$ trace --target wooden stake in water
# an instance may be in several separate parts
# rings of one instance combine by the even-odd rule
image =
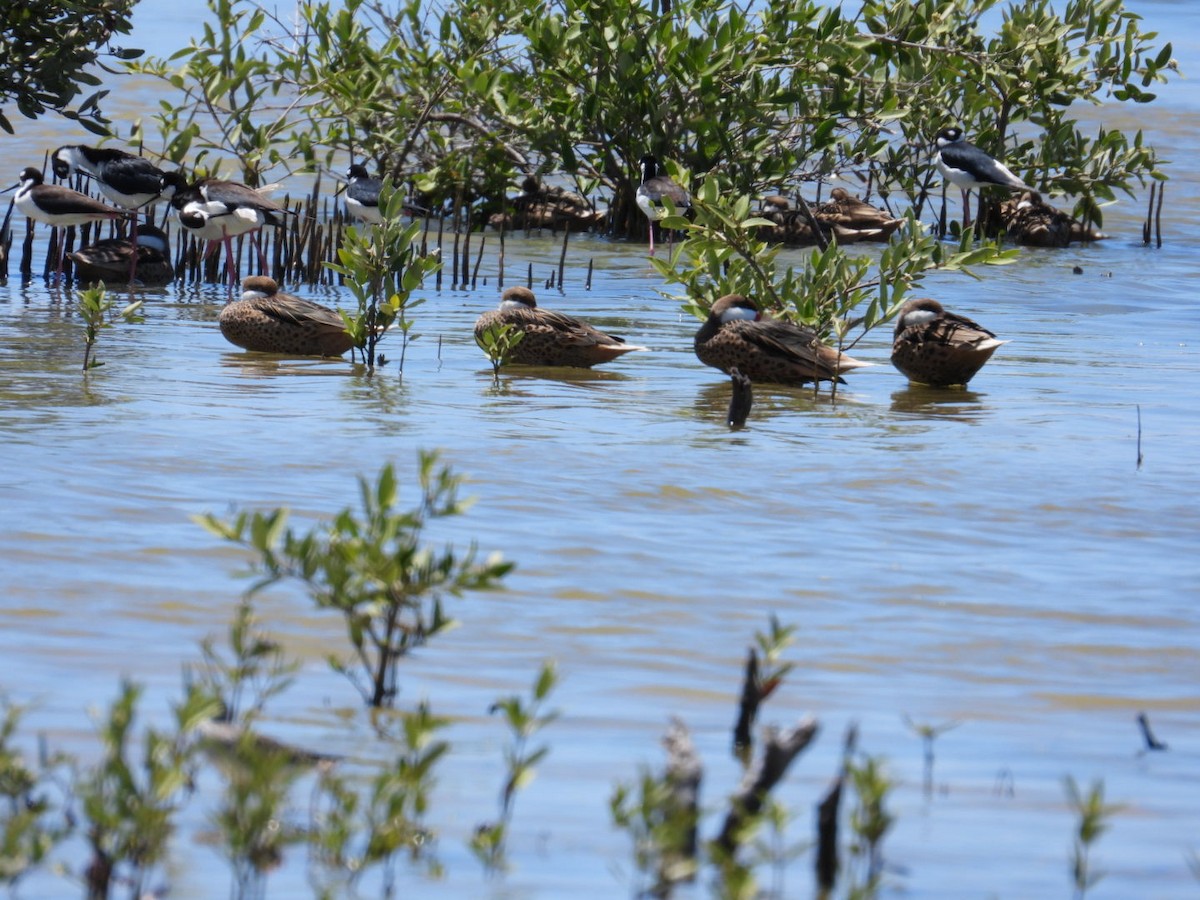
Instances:
[[[563,237],[563,241],[560,256],[557,279],[559,289],[561,290],[564,283],[563,279],[566,255],[571,231],[570,226],[564,228]]]
[[[1136,467],[1139,471],[1143,464],[1142,441],[1142,432],[1140,412],[1140,404],[1136,405],[1137,419],[1137,452]]]
[[[503,291],[504,285],[505,257],[505,227],[500,228],[500,246],[498,266],[498,288]]]
[[[471,275],[471,288],[475,289],[478,279],[479,270],[486,242],[486,234],[481,234],[478,250],[476,256],[475,263]]]

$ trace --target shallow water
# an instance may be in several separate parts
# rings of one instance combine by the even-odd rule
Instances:
[[[495,241],[484,254],[489,283],[474,290],[425,290],[402,381],[392,366],[368,380],[344,362],[259,358],[227,345],[215,325],[225,289],[180,287],[146,295],[146,323],[105,331],[97,349],[104,366],[82,376],[82,329],[69,298],[40,284],[0,286],[0,475],[3,689],[33,707],[28,723],[83,756],[96,752],[85,711],[109,704],[123,675],[147,685],[144,718],[161,723],[201,637],[222,634],[243,586],[240,557],[190,521],[194,514],[287,505],[302,522],[326,517],[357,500],[356,475],[372,477],[386,459],[412,476],[418,449],[436,449],[469,479],[476,506],[434,536],[503,552],[519,564],[502,591],[450,602],[462,624],[404,664],[401,705],[425,698],[456,721],[432,816],[448,878],[435,884],[403,872],[405,896],[613,897],[630,895],[631,846],[608,822],[611,788],[662,762],[658,741],[670,715],[686,720],[707,766],[704,801],[715,812],[740,776],[728,750],[744,653],[770,613],[797,627],[796,670],[763,710],[765,721],[789,724],[811,711],[823,728],[779,795],[797,816],[788,838],[808,841],[812,808],[837,767],[842,730],[857,721],[864,750],[887,757],[897,824],[885,843],[894,891],[924,898],[1068,896],[1072,817],[1061,781],[1104,779],[1106,800],[1126,805],[1093,852],[1106,877],[1088,897],[1194,897],[1186,854],[1197,851],[1200,741],[1197,466],[1200,355],[1195,246],[1200,235],[1193,95],[1186,81],[1172,85],[1162,106],[1094,113],[1114,126],[1135,122],[1172,161],[1164,248],[1140,246],[1141,199],[1110,209],[1103,245],[1052,252],[1024,251],[1018,265],[928,279],[926,291],[1010,339],[965,392],[910,389],[889,364],[886,328],[854,351],[879,367],[854,374],[834,405],[807,392],[759,387],[747,429],[724,427],[728,382],[693,358],[694,323],[663,295],[639,245],[574,238],[564,291],[539,289],[539,300],[651,347],[596,372],[506,372],[497,385],[470,335],[474,317],[497,301]],[[261,613],[305,664],[297,685],[270,708],[270,732],[359,759],[379,756],[351,687],[321,662],[342,631],[293,590],[267,593]],[[517,803],[507,877],[487,882],[464,847],[474,825],[495,815],[505,734],[487,710],[498,695],[527,690],[542,659],[556,659],[563,680],[552,701],[563,714],[543,735],[553,750]],[[178,897],[219,896],[226,871],[202,838],[214,797],[204,793],[189,805],[170,876]],[[506,284],[546,279],[558,264],[558,238],[517,236],[507,242]],[[1142,3],[1132,7],[1169,23],[1184,73],[1199,71],[1197,13],[1189,3]],[[922,796],[921,744],[904,721],[958,725],[938,739],[934,796]],[[13,167],[79,135],[46,120],[20,132]],[[270,897],[308,893],[300,860],[271,876]],[[1141,756],[1135,714],[1144,709],[1170,752]],[[809,895],[809,856],[787,871],[786,896]],[[29,896],[76,896],[74,885],[45,878]],[[592,290],[582,289],[588,260],[596,264]]]

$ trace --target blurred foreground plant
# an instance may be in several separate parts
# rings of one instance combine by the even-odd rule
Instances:
[[[69,810],[69,795],[58,771],[70,761],[64,754],[50,754],[42,744],[36,764],[30,764],[13,742],[24,709],[0,697],[0,884],[5,884],[15,897],[20,881],[47,861],[50,852],[74,831],[74,822]]]
[[[394,896],[396,856],[402,852],[423,863],[429,876],[441,875],[441,865],[433,855],[434,834],[423,821],[431,803],[435,768],[451,745],[436,736],[450,724],[446,718],[433,715],[428,704],[423,702],[414,711],[396,713],[401,726],[402,751],[392,764],[381,764],[371,780],[365,802],[350,780],[328,772],[322,780],[309,839],[313,849],[315,886],[321,897],[342,897],[352,893],[364,874],[373,867],[381,866],[385,897]]]
[[[422,532],[432,521],[464,513],[470,503],[457,498],[461,478],[439,464],[436,453],[422,452],[419,457],[420,498],[412,510],[399,511],[399,486],[391,463],[384,466],[374,484],[360,477],[361,514],[346,508],[328,523],[301,534],[287,527],[287,510],[239,514],[229,522],[208,514],[196,518],[211,533],[253,551],[252,573],[258,576],[249,593],[286,579],[301,581],[318,607],[342,614],[354,655],[349,661],[335,653],[327,657],[334,669],[348,675],[371,707],[392,706],[398,691],[398,662],[409,652],[455,623],[444,613],[443,596],[496,587],[512,567],[496,553],[479,563],[474,544],[461,556],[450,547],[440,550],[421,544]]]
[[[1102,780],[1095,781],[1086,796],[1071,776],[1067,776],[1064,781],[1065,789],[1071,806],[1078,818],[1071,856],[1072,881],[1076,900],[1083,900],[1089,889],[1102,879],[1103,873],[1094,870],[1091,864],[1091,847],[1109,827],[1112,816],[1124,807],[1117,804],[1105,804],[1104,799],[1104,785]]]
[[[549,747],[545,745],[532,749],[527,746],[530,739],[559,716],[556,711],[542,712],[542,707],[558,680],[553,663],[545,663],[540,671],[532,690],[529,704],[525,704],[520,697],[515,695],[497,700],[490,712],[502,714],[511,734],[511,743],[505,750],[507,776],[501,793],[499,815],[496,821],[479,825],[471,842],[471,849],[489,871],[503,869],[506,864],[506,839],[517,792],[533,780],[537,764],[549,753]]]
[[[130,747],[140,688],[125,680],[118,697],[99,727],[105,751],[96,765],[80,776],[76,788],[87,824],[87,840],[93,855],[85,874],[89,899],[108,898],[116,885],[128,885],[130,897],[141,898],[151,889],[149,882],[166,854],[175,824],[174,817],[192,786],[194,762],[189,736],[201,722],[216,713],[216,704],[198,692],[192,692],[184,703],[175,708],[175,727],[167,733],[147,728],[141,736],[142,750],[140,758],[132,758]]]

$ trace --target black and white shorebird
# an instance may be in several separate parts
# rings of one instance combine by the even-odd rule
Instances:
[[[352,164],[348,170],[345,202],[348,215],[370,224],[380,224],[385,220],[379,209],[379,198],[382,187],[382,179],[369,176],[366,167],[360,164]]]
[[[257,250],[262,271],[268,269],[265,255],[254,234],[265,225],[280,226],[291,213],[260,191],[240,183],[208,177],[188,186],[179,173],[167,173],[166,177],[174,188],[171,203],[182,226],[189,232],[213,245],[217,242],[223,243],[226,250],[226,260],[231,286],[237,284],[238,277],[232,249],[232,238],[249,233]],[[210,245],[209,252],[216,248]]]
[[[661,174],[657,157],[648,154],[640,159],[642,180],[636,192],[636,203],[649,220],[649,254],[654,256],[654,228],[657,221],[667,216],[669,211],[667,200],[676,214],[691,206],[690,196],[686,190],[665,174]]]
[[[163,200],[169,200],[174,191],[174,187],[164,172],[146,158],[114,148],[100,148],[81,145],[64,145],[55,150],[51,157],[51,166],[56,178],[65,179],[76,173],[84,174],[94,180],[102,193],[118,206],[134,212],[131,229],[131,246],[138,246],[139,225],[137,213]],[[134,281],[140,254],[130,253],[128,258],[131,268],[127,278],[130,282]]]
[[[79,192],[60,185],[46,185],[41,171],[33,167],[26,167],[21,173],[17,184],[5,190],[18,189],[14,199],[14,205],[21,214],[33,220],[58,227],[63,227],[121,218],[125,213]],[[66,241],[60,239],[56,276],[61,277]]]
[[[964,139],[962,128],[952,126],[942,129],[937,135],[935,141],[937,149],[936,159],[938,168],[947,180],[959,186],[962,192],[964,215],[963,228],[971,225],[968,193],[968,189],[1000,186],[1012,191],[1034,191],[1032,187],[1026,184],[1001,162]]]
[[[348,170],[346,178],[346,208],[349,215],[369,224],[382,224],[385,217],[379,206],[383,180],[369,175],[365,166],[361,164],[352,164]],[[402,215],[415,216],[425,214],[426,210],[412,203],[405,202],[401,211]]]

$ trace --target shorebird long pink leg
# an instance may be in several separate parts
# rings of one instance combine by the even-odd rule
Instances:
[[[130,265],[129,280],[130,286],[135,281],[138,252],[138,222],[139,216],[135,210],[132,220],[131,231],[131,248],[132,248]]]
[[[250,233],[251,239],[258,253],[260,264],[260,274],[268,274],[268,264],[261,243],[258,230]]]
[[[964,214],[963,229],[967,228],[971,226],[971,221],[969,199],[969,192],[963,188],[962,193],[962,199]]]
[[[231,293],[236,286],[238,282],[237,274],[233,252],[231,238],[227,231],[223,228],[223,241],[226,251],[227,268],[229,274]]]

